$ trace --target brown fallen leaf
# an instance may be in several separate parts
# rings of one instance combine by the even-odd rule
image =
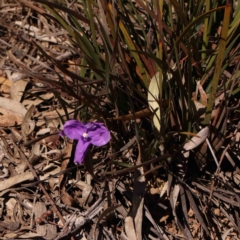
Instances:
[[[11,87],[12,85],[12,81],[3,77],[0,77],[0,92],[3,94],[9,95],[10,93]]]
[[[203,88],[200,82],[201,81],[197,81],[197,88],[200,94],[200,98],[203,105],[206,106],[207,106],[208,94],[207,95]]]
[[[20,103],[14,100],[1,97],[0,98],[0,126],[11,126],[17,124],[21,124],[27,111],[24,106]]]
[[[11,88],[10,95],[11,95],[11,99],[15,100],[19,102],[21,101],[23,93],[28,83],[28,82],[23,80],[19,80],[19,81],[14,82]]]
[[[45,223],[41,225],[39,224],[37,224],[36,228],[37,234],[38,234],[46,239],[54,239],[57,235],[57,229],[56,225],[51,224],[47,223]],[[35,206],[34,207],[35,220],[42,217],[41,216],[45,213],[46,213],[47,209],[44,203],[40,202],[36,202]]]

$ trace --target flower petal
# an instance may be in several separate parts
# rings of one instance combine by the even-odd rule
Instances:
[[[79,140],[76,147],[74,159],[74,163],[77,164],[81,164],[83,161],[85,157],[87,152],[90,145],[90,142],[82,140]]]
[[[88,131],[94,131],[98,128],[104,125],[102,124],[104,123],[96,122],[89,122],[85,124],[85,128],[86,127]]]
[[[82,137],[83,133],[87,132],[86,131],[86,128],[84,124],[76,120],[69,120],[67,121],[66,121],[63,127],[63,129],[60,134],[65,135],[69,138],[72,139],[76,140],[80,140]]]
[[[110,138],[110,132],[104,125],[103,127],[103,123],[93,122],[95,123],[90,123],[92,124],[91,126],[86,124],[86,125],[88,129],[88,136],[91,140],[90,141],[93,145],[98,146],[102,146],[109,142]]]

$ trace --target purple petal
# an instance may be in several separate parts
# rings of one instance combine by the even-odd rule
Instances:
[[[102,124],[104,123],[94,122],[89,122],[85,124],[85,128],[86,127],[88,131],[94,131],[98,128],[104,125]]]
[[[109,142],[110,138],[110,132],[102,123],[94,122],[87,126],[87,123],[86,125],[88,129],[88,136],[91,140],[90,141],[93,145],[98,146],[102,146]]]
[[[90,142],[82,140],[79,140],[76,147],[74,159],[74,163],[77,164],[81,164],[83,161],[85,157],[87,152],[90,145]]]
[[[69,138],[72,139],[76,140],[80,140],[82,137],[83,133],[85,133],[87,129],[86,128],[84,124],[76,120],[70,120],[64,123],[63,129],[60,134],[65,135]]]

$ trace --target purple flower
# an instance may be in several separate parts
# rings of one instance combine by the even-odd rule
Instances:
[[[91,144],[95,146],[102,146],[109,142],[110,138],[110,131],[102,124],[104,123],[95,122],[91,122],[84,124],[76,120],[70,120],[64,123],[63,129],[60,133],[61,136],[64,135],[71,139],[78,140],[77,144],[74,158],[74,162],[77,164],[81,164],[83,161],[85,157],[89,147]]]

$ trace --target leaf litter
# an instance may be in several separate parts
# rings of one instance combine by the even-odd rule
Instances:
[[[8,66],[1,72],[0,127],[0,225],[1,239],[62,239],[74,236],[78,239],[144,239],[175,239],[187,238],[192,239],[204,239],[204,232],[213,240],[220,231],[222,239],[236,239],[240,231],[239,210],[239,167],[233,172],[219,170],[213,177],[206,173],[205,177],[197,182],[193,181],[191,187],[183,182],[183,175],[179,177],[179,183],[175,183],[175,179],[170,174],[159,177],[153,181],[147,181],[141,161],[141,152],[137,141],[130,145],[126,144],[125,150],[132,148],[137,154],[129,154],[126,158],[131,162],[135,157],[137,167],[125,176],[111,174],[112,178],[101,178],[105,172],[121,170],[117,167],[112,170],[109,165],[99,161],[99,154],[103,160],[109,158],[111,151],[106,149],[93,151],[93,166],[73,166],[73,154],[76,147],[74,142],[61,138],[58,134],[62,126],[62,120],[73,119],[75,100],[70,94],[63,93],[60,100],[55,93],[49,93],[52,87],[48,82],[48,79],[54,80],[54,90],[61,94],[63,87],[58,79],[63,78],[73,84],[71,79],[66,76],[60,71],[48,60],[44,59],[35,45],[31,41],[32,37],[60,61],[75,61],[76,50],[70,49],[63,30],[46,23],[46,19],[39,15],[37,16],[46,24],[45,28],[41,26],[30,26],[26,19],[32,15],[31,10],[22,15],[22,6],[14,1],[3,1],[5,5],[0,6],[1,24],[4,28],[4,32],[1,43],[5,46],[0,49],[3,53],[3,61],[0,66]],[[239,132],[226,129],[227,123],[223,117],[227,113],[219,98],[215,104],[218,111],[215,116],[211,116],[217,129],[224,135],[234,139],[236,143],[226,155],[232,165],[236,164],[233,158],[239,160],[239,156],[230,151],[239,151]],[[183,156],[191,162],[191,152],[196,148],[201,148],[200,154],[205,158],[206,151],[203,147],[208,134],[208,128],[204,128],[183,146],[182,150],[189,154]],[[221,148],[223,137],[217,132],[209,136],[213,141],[214,150]],[[207,96],[199,85],[201,107],[205,108]],[[210,217],[206,215],[207,207],[217,227],[206,222]],[[63,109],[59,101],[65,101],[67,107]],[[18,35],[12,38],[13,31],[17,31]],[[125,120],[135,119],[130,115]],[[121,164],[121,154],[117,164]],[[179,159],[185,154],[179,153]],[[39,72],[44,73],[40,79]],[[14,20],[16,12],[18,20]],[[196,97],[196,103],[200,104]]]

